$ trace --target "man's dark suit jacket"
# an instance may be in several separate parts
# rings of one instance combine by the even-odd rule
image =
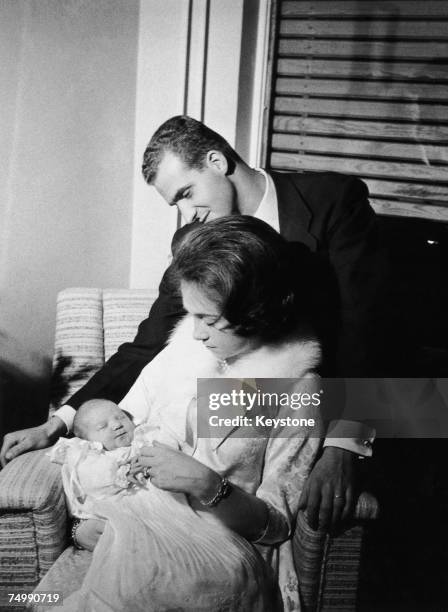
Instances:
[[[334,320],[338,319],[335,344],[337,370],[327,372],[332,375],[359,376],[369,374],[375,326],[371,324],[376,316],[382,273],[384,268],[375,213],[369,205],[367,187],[361,180],[336,173],[308,174],[270,172],[277,192],[280,232],[289,242],[305,244],[326,265],[336,280],[340,307],[336,316],[333,300],[323,304],[323,319]],[[172,289],[167,269],[159,287],[159,296],[153,305],[148,317],[140,324],[134,342],[123,344],[98,372],[67,403],[75,409],[88,399],[102,397],[118,402],[123,398],[145,365],[150,362],[165,345],[170,332],[184,312],[180,298]],[[319,283],[314,287],[303,287],[303,299],[311,301],[319,292]],[[297,270],[297,281],[302,288],[301,279],[310,278],[303,270]],[[183,227],[173,237],[173,246],[185,231]]]

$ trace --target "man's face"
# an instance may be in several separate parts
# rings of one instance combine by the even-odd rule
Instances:
[[[171,152],[166,152],[161,162],[153,185],[170,206],[176,206],[186,222],[198,221],[203,222],[231,214],[236,213],[236,194],[233,183],[226,175],[227,163],[223,155],[218,152],[208,152],[202,169],[189,169],[182,160]]]

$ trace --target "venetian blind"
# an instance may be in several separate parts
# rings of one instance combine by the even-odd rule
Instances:
[[[448,0],[362,0],[354,1],[326,0],[304,1],[279,0],[276,4],[275,31],[272,42],[270,115],[266,165],[279,170],[335,171],[360,176],[368,184],[374,208],[380,213],[419,216],[448,220]]]

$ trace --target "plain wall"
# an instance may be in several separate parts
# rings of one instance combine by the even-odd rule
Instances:
[[[177,223],[176,211],[170,209],[155,190],[144,183],[140,169],[143,152],[154,130],[172,115],[187,113],[201,120],[224,136],[245,158],[249,159],[251,114],[259,12],[256,0],[192,0],[190,13],[189,3],[183,0],[147,0],[141,4],[137,91],[134,203],[132,242],[131,286],[156,288],[169,259],[171,239]]]
[[[0,51],[2,59],[0,69],[0,263],[0,395],[9,399],[18,379],[22,395],[27,383],[40,385],[47,378],[54,334],[56,292],[67,286],[102,286],[127,287],[129,282],[132,209],[134,127],[139,6],[138,0],[18,0],[1,0],[0,5]]]
[[[185,89],[189,3],[184,0],[145,0],[141,3],[137,77],[134,166],[132,249],[130,284],[133,288],[157,288],[162,274],[168,263],[171,239],[176,229],[177,215],[176,210],[170,208],[153,187],[149,187],[144,181],[141,170],[143,154],[151,136],[161,123],[171,116],[183,113]]]
[[[235,142],[235,147],[238,152],[247,162],[251,163],[250,154],[252,132],[251,134],[254,90],[254,75],[256,75],[258,23],[260,8],[260,4],[259,0],[244,0],[242,32],[241,33],[241,51],[238,82],[238,109]]]
[[[39,423],[46,414],[48,384],[53,348],[56,294],[67,286],[156,287],[167,264],[171,239],[178,217],[144,182],[140,170],[142,152],[156,126],[173,114],[188,112],[208,122],[247,155],[250,143],[250,115],[258,10],[256,0],[101,0],[0,0],[0,106],[0,378],[0,402],[7,403],[8,429],[19,427],[26,411]]]

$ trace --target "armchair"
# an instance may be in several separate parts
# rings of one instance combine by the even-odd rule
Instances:
[[[51,463],[44,449],[20,456],[7,465],[0,473],[0,590],[31,591],[43,577],[67,546],[67,514],[59,466]],[[64,364],[64,380],[69,382],[59,387],[59,401],[63,402],[85,382],[115,351],[120,344],[133,338],[138,324],[146,315],[155,295],[145,290],[66,289],[58,295],[54,365],[56,369]],[[303,515],[299,515],[294,538],[297,568],[300,576],[305,610],[354,610],[356,605],[357,588],[364,524],[377,516],[377,504],[373,497],[365,493],[358,500],[355,522],[343,535],[335,537],[310,530]]]

